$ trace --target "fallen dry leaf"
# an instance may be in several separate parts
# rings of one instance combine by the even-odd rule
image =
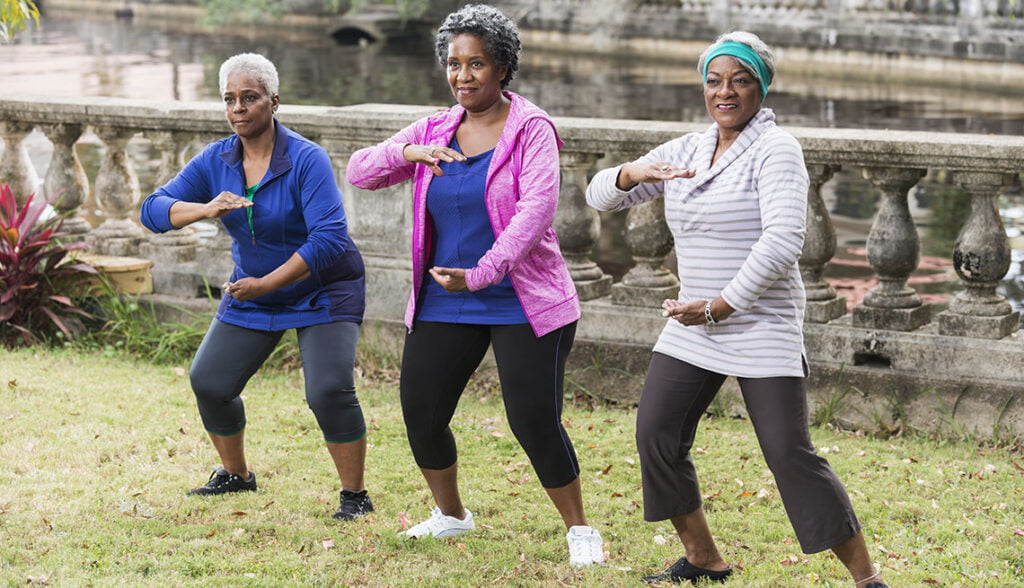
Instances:
[[[247,516],[247,513],[243,511],[237,510],[233,510],[230,514],[237,517]]]
[[[613,466],[614,465],[610,464],[608,466],[601,471],[599,475],[607,475],[611,470]]]
[[[798,556],[794,555],[790,555],[785,558],[779,562],[782,565],[793,565],[799,563],[800,560]]]
[[[399,530],[402,531],[406,530],[407,528],[411,526],[411,522],[406,513],[404,511],[398,513],[399,524],[400,526]]]
[[[176,367],[172,368],[173,373],[180,377],[186,377],[187,375],[187,371],[182,367]]]
[[[1014,531],[1014,535],[1017,536],[1024,536],[1024,528],[1019,528]]]
[[[42,576],[27,576],[27,583],[32,584],[48,584],[50,573]]]
[[[334,540],[330,538],[325,538],[321,543],[323,548],[326,550],[332,549],[334,546]]]
[[[206,535],[206,537],[210,537],[214,536],[217,532],[217,530],[216,528],[212,528]]]
[[[667,539],[663,536],[659,534],[660,535],[655,535],[653,538],[654,543],[658,545],[664,545],[667,543]]]

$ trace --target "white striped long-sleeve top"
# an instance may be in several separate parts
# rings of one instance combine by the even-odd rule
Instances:
[[[763,108],[748,124],[727,151],[711,166],[719,130],[715,124],[706,132],[686,135],[657,147],[640,159],[696,169],[695,177],[639,185],[628,191],[619,190],[615,184],[621,166],[600,171],[587,187],[587,203],[601,211],[620,210],[664,195],[666,220],[674,238],[680,284],[679,301],[711,300],[720,295],[737,312],[714,326],[686,326],[669,319],[653,350],[717,373],[749,378],[805,376],[802,326],[805,307],[805,294],[798,265],[806,228],[806,201],[809,182],[801,148],[796,139],[776,126],[773,111]]]

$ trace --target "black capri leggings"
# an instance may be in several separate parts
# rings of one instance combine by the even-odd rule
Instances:
[[[565,364],[573,343],[576,327],[575,322],[538,338],[528,324],[512,325],[474,325],[417,321],[405,340],[400,383],[402,409],[412,452],[418,466],[425,469],[442,470],[454,465],[458,459],[455,441],[449,425],[465,386],[485,355],[489,345],[493,345],[507,418],[513,433],[527,454],[542,485],[546,488],[561,488],[578,478],[579,467],[573,446],[561,422]]]
[[[214,319],[195,356],[190,372],[190,380],[205,429],[212,434],[230,436],[241,432],[246,426],[244,407],[240,394],[251,377],[265,361],[283,336],[284,331],[265,331],[243,328]],[[306,399],[327,442],[340,443],[355,441],[363,437],[366,431],[363,415],[355,391],[353,372],[359,324],[350,322],[331,322],[297,329],[298,342],[304,370]]]

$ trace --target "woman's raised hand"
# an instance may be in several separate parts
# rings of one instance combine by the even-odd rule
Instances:
[[[207,218],[219,218],[224,216],[235,209],[251,207],[253,203],[244,197],[228,191],[222,191],[219,195],[209,202],[205,204]]]
[[[432,145],[425,145],[407,144],[403,150],[403,157],[408,161],[412,163],[420,163],[425,165],[429,168],[435,176],[442,176],[443,172],[438,164],[440,159],[449,163],[456,161],[465,161],[467,158],[462,154],[452,148]]]
[[[641,183],[656,183],[679,178],[693,178],[697,170],[673,166],[670,162],[650,162],[639,160],[622,165],[615,185],[621,190],[629,190]]]

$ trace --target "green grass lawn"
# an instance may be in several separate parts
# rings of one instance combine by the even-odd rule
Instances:
[[[259,493],[202,499],[183,495],[186,490],[205,482],[216,459],[197,417],[184,366],[163,366],[87,352],[25,350],[0,353],[0,578],[4,585],[47,584],[56,586],[167,585],[337,586],[352,585],[638,586],[638,576],[659,571],[683,553],[668,524],[642,521],[639,465],[633,439],[635,409],[568,400],[563,418],[580,457],[584,498],[591,524],[602,532],[610,558],[607,566],[582,570],[569,567],[563,527],[506,424],[499,398],[480,383],[463,399],[453,427],[459,442],[462,487],[466,504],[475,513],[478,531],[455,540],[409,540],[396,537],[401,512],[417,523],[428,515],[432,502],[407,446],[393,371],[362,369],[360,396],[370,429],[367,482],[377,509],[374,515],[347,525],[330,519],[337,506],[338,482],[311,413],[305,408],[299,373],[257,374],[245,394],[249,418],[247,455],[260,483]],[[865,528],[871,552],[892,586],[1007,586],[1024,584],[1024,457],[1018,452],[918,438],[882,440],[846,432],[814,429],[814,439],[848,487]],[[726,558],[738,568],[731,586],[852,586],[838,561],[831,554],[801,555],[747,420],[707,419],[698,435],[696,455],[710,522]]]

